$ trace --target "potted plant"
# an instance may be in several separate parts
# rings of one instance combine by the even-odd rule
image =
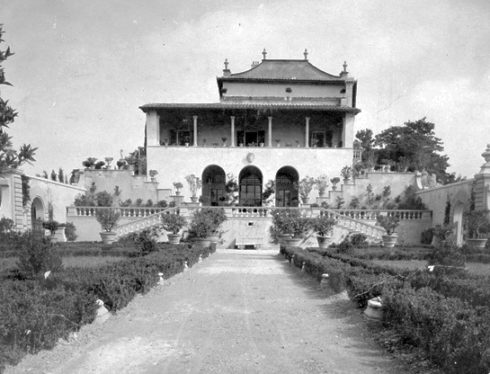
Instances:
[[[180,194],[180,189],[184,188],[183,187],[183,184],[180,182],[174,182],[173,185],[176,190],[176,192],[175,192],[178,197]]]
[[[42,227],[50,232],[50,239],[54,242],[66,242],[65,229],[65,224],[60,224],[60,223],[56,221],[51,219],[42,223]]]
[[[170,244],[179,244],[180,241],[180,237],[179,233],[182,228],[187,224],[186,219],[182,216],[178,214],[172,213],[162,213],[161,218],[162,216],[162,225],[165,230],[170,233],[167,234]]]
[[[276,147],[280,147],[280,139],[275,139],[276,145]]]
[[[292,235],[288,238],[284,239],[285,244],[290,247],[299,246],[304,239],[306,235],[311,228],[312,223],[310,218],[304,217],[300,215],[295,217],[294,215],[289,217],[289,234]]]
[[[156,182],[156,178],[155,178],[158,173],[158,171],[153,169],[149,171],[150,179],[151,177],[151,182]]]
[[[319,197],[324,197],[326,189],[327,189],[328,185],[328,177],[325,175],[320,175],[320,176],[316,178],[315,183],[318,190]]]
[[[195,242],[201,248],[209,247],[213,242],[217,242],[221,233],[220,233],[219,229],[221,225],[226,219],[225,213],[222,208],[216,209],[208,208],[204,208],[194,212],[192,219],[189,226],[189,235]]]
[[[299,185],[299,194],[302,200],[303,204],[308,204],[308,198],[311,191],[313,187],[316,183],[316,181],[313,177],[309,177],[307,176],[300,180]]]
[[[104,231],[99,233],[104,244],[112,244],[115,240],[117,233],[113,229],[117,227],[117,223],[120,218],[120,213],[119,209],[113,208],[97,208],[96,213],[96,219],[101,225]]]
[[[290,212],[296,212],[289,209],[274,209],[270,211],[272,216],[273,231],[279,243],[280,244],[284,244],[286,238],[290,238],[292,235],[288,232],[290,232],[289,225],[290,222],[289,217]]]
[[[106,167],[106,169],[110,169],[111,168],[111,164],[114,159],[113,157],[105,157]]]
[[[344,166],[341,170],[341,174],[344,180],[345,181],[349,181],[347,180],[351,179],[353,171],[352,167],[348,166]]]
[[[190,200],[194,203],[196,203],[198,199],[197,194],[197,190],[201,188],[202,187],[202,183],[200,178],[197,177],[193,174],[191,174],[185,177],[185,178],[189,185],[190,190],[192,195]]]
[[[227,138],[225,137],[223,137],[221,138],[222,142],[222,146],[225,147],[227,146],[227,142],[226,144]]]
[[[475,210],[465,214],[464,221],[469,237],[465,240],[469,246],[474,249],[481,249],[485,248],[488,239],[484,237],[482,231],[487,232],[490,227],[490,220],[489,218],[490,212],[485,210]]]
[[[340,181],[340,178],[338,177],[333,177],[335,178],[331,178],[330,181],[332,184],[332,190],[335,191],[336,191],[337,187],[337,185]]]
[[[88,169],[94,169],[97,158],[92,157],[88,157],[85,161],[82,162],[82,165],[86,167]]]
[[[327,216],[327,215],[323,215],[313,219],[312,226],[313,230],[316,231],[318,244],[320,249],[326,249],[332,236],[333,229],[337,222],[336,219]]]
[[[377,215],[377,223],[381,226],[386,230],[386,235],[382,235],[383,242],[383,246],[387,248],[393,248],[397,241],[398,236],[395,231],[399,224],[399,217],[396,215]]]

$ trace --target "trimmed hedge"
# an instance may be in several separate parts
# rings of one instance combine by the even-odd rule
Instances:
[[[76,268],[55,273],[46,280],[44,278],[32,280],[4,280],[0,286],[0,372],[6,364],[14,365],[27,353],[34,353],[42,349],[51,349],[60,338],[66,338],[71,332],[76,331],[84,324],[92,322],[95,318],[97,306],[94,300],[101,298],[109,310],[116,311],[126,306],[137,293],[147,293],[158,281],[158,273],[162,271],[166,279],[182,271],[185,260],[191,266],[198,261],[200,255],[206,257],[213,252],[213,248],[201,249],[193,248],[187,245],[177,245],[175,246],[165,246],[165,250],[156,252],[144,257],[130,259],[96,268]]]
[[[341,285],[336,291],[341,291],[343,284],[347,289],[350,297],[362,307],[366,305],[368,299],[379,295],[383,298],[384,325],[396,331],[401,336],[401,341],[422,348],[433,362],[437,364],[448,374],[487,374],[490,370],[490,321],[489,292],[484,288],[488,283],[488,278],[470,276],[463,274],[450,275],[443,273],[437,274],[419,271],[406,271],[403,275],[394,273],[394,269],[371,264],[367,261],[356,259],[349,256],[329,253],[324,257],[318,252],[308,252],[298,248],[282,248],[280,252],[290,259],[294,254],[294,262],[297,267],[305,263],[305,271],[318,278],[320,273],[334,274],[334,286]]]

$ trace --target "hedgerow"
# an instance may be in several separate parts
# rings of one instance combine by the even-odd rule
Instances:
[[[402,271],[397,274],[396,269],[373,264],[369,261],[357,259],[345,254],[311,252],[296,248],[282,248],[280,252],[290,259],[294,258],[295,266],[304,266],[305,271],[318,279],[322,273],[329,273],[329,283],[338,292],[346,288],[349,295],[360,307],[364,307],[369,299],[376,296],[382,296],[384,313],[383,324],[398,333],[401,342],[422,348],[430,359],[449,374],[487,374],[490,369],[490,294],[488,290],[488,278],[472,276],[460,272],[453,274],[442,272],[416,271]]]
[[[186,260],[189,267],[198,261],[200,255],[207,257],[214,249],[199,249],[184,245],[165,246],[165,250],[154,252],[146,256],[124,260],[116,263],[95,268],[72,268],[55,273],[46,279],[42,276],[29,280],[21,280],[5,279],[0,285],[0,372],[6,364],[14,365],[27,353],[34,353],[42,349],[51,349],[60,338],[66,338],[71,332],[76,331],[84,324],[92,322],[96,314],[96,299],[101,299],[110,311],[116,311],[126,306],[137,293],[146,293],[159,281],[158,273],[162,272],[165,279],[182,271]]]

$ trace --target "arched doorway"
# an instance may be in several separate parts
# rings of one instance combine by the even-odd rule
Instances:
[[[239,178],[239,205],[244,206],[262,206],[262,173],[257,167],[253,166],[247,166],[240,171]]]
[[[276,207],[297,207],[299,203],[298,194],[298,187],[299,175],[297,171],[293,167],[289,166],[281,167],[276,174]]]
[[[202,206],[221,206],[225,204],[226,200],[226,195],[225,188],[226,178],[224,170],[220,167],[216,165],[210,165],[203,170],[202,177]]]
[[[44,221],[45,219],[44,204],[41,198],[37,197],[36,197],[32,200],[31,207],[31,220],[32,230],[34,231],[38,231],[42,230],[42,225],[41,221]]]

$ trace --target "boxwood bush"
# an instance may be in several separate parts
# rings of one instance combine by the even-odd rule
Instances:
[[[470,276],[461,272],[453,274],[441,272],[413,271],[408,270],[397,273],[395,269],[378,265],[343,254],[328,253],[324,256],[316,251],[306,251],[299,248],[282,248],[281,253],[290,259],[294,256],[294,264],[299,267],[305,262],[305,271],[318,279],[322,273],[328,273],[335,280],[329,284],[338,292],[346,286],[349,296],[363,308],[369,299],[376,296],[382,296],[384,313],[384,326],[397,332],[401,343],[414,345],[424,350],[427,356],[448,374],[487,374],[490,370],[490,294],[488,290],[489,277]]]
[[[66,338],[70,333],[79,329],[83,324],[92,322],[95,317],[97,307],[95,301],[100,298],[110,311],[116,311],[126,306],[137,293],[145,293],[159,281],[158,273],[163,272],[164,278],[168,278],[182,271],[185,260],[191,266],[198,261],[200,255],[206,257],[212,252],[213,248],[199,249],[185,245],[165,246],[165,250],[155,252],[143,257],[132,258],[112,264],[94,268],[72,268],[55,273],[46,279],[42,277],[29,280],[5,279],[0,285],[0,373],[6,364],[15,364],[27,353],[35,353],[41,349],[52,348],[60,338]]]

